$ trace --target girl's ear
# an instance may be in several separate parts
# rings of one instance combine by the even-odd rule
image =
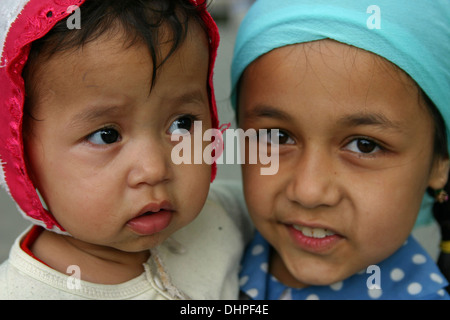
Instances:
[[[434,165],[433,165],[429,181],[429,187],[433,189],[434,190],[438,190],[444,188],[448,180],[448,178],[450,166],[449,158],[445,157],[447,158],[440,158],[434,161]]]

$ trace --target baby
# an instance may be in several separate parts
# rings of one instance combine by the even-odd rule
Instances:
[[[170,156],[179,135],[194,135],[194,121],[201,121],[203,130],[219,127],[212,83],[212,73],[218,45],[218,30],[203,1],[174,0],[122,1],[105,0],[31,1],[2,1],[2,18],[1,27],[3,47],[0,74],[1,95],[0,153],[2,168],[2,183],[17,203],[19,210],[36,225],[17,239],[6,262],[0,268],[0,299],[203,299],[236,298],[238,294],[238,266],[244,243],[245,218],[240,215],[244,207],[230,191],[213,191],[206,200],[217,166],[205,163],[175,165]]]
[[[447,182],[449,169],[447,133],[450,122],[448,41],[450,8],[446,1],[414,1],[378,1],[376,7],[367,1],[258,0],[251,8],[238,33],[232,68],[233,105],[237,108],[239,126],[245,129],[278,129],[260,139],[269,146],[277,145],[280,171],[274,176],[259,175],[261,165],[243,165],[244,192],[250,214],[258,231],[244,256],[241,274],[241,289],[248,298],[259,299],[450,299],[445,289],[447,281],[429,256],[410,235],[419,213],[423,199],[428,200],[427,190],[435,190],[439,201],[447,199],[442,190]]]

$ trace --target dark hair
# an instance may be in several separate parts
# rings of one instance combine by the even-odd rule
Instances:
[[[156,81],[158,68],[172,55],[183,42],[186,36],[188,28],[188,23],[192,20],[198,23],[206,30],[204,23],[198,13],[198,6],[204,5],[207,0],[201,1],[196,5],[187,0],[87,0],[81,7],[81,29],[68,29],[67,24],[67,19],[60,20],[44,37],[33,42],[23,74],[25,80],[31,78],[37,59],[50,59],[54,54],[79,48],[105,34],[123,31],[125,42],[129,47],[139,42],[147,45],[152,61],[153,67],[151,85],[150,90]],[[162,58],[160,50],[162,32],[169,31],[171,47],[167,55]],[[30,84],[25,81],[27,89],[31,89]],[[165,33],[164,43],[167,43]],[[163,24],[165,28],[161,28]]]
[[[449,152],[447,148],[447,143],[448,141],[446,125],[444,120],[441,114],[438,109],[428,96],[424,93],[422,89],[419,88],[421,94],[423,98],[425,104],[430,114],[433,121],[434,127],[434,150],[433,148],[435,158],[439,157],[442,158],[449,158]]]
[[[450,243],[450,201],[441,202],[435,201],[433,208],[433,214],[440,228],[441,240],[441,249],[437,263],[441,271],[448,281],[450,282],[450,253],[448,249],[444,250],[444,243]],[[430,106],[431,113],[435,123],[435,137],[434,152],[435,156],[448,157],[447,142],[447,137],[445,133],[445,123],[437,109],[432,102],[426,100],[427,98],[425,100],[428,106]],[[446,185],[443,189],[447,194],[450,194],[450,173]],[[429,192],[433,197],[436,192],[436,190],[429,190]],[[445,290],[450,294],[450,285],[448,285]]]
[[[434,155],[435,159],[442,158],[448,158],[447,139],[446,128],[445,123],[440,113],[437,108],[428,96],[422,92],[423,99],[430,113],[433,120],[435,129],[434,142]],[[442,203],[435,201],[433,208],[433,214],[440,228],[441,240],[441,248],[443,248],[442,243],[450,241],[450,202],[447,201]],[[441,249],[437,263],[442,273],[450,283],[450,252]],[[450,195],[450,174],[444,189]],[[435,196],[436,191],[429,188],[428,192],[431,196]],[[446,287],[446,291],[450,294],[450,285]]]
[[[434,216],[439,225],[441,233],[441,249],[443,248],[442,243],[446,242],[447,244],[450,240],[450,202],[447,201],[442,203],[436,202],[434,205],[433,210]],[[448,281],[450,282],[450,252],[443,250],[441,250],[438,259],[437,263],[441,271]],[[450,195],[450,183],[447,183],[444,189]],[[450,293],[450,285],[446,287],[446,291]]]

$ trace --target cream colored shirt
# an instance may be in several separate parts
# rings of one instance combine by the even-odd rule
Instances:
[[[201,213],[191,224],[179,231],[157,248],[151,250],[151,256],[144,266],[144,273],[137,277],[124,283],[113,285],[97,284],[79,280],[73,270],[66,274],[61,273],[43,264],[26,253],[20,247],[20,242],[28,230],[16,240],[10,252],[9,259],[0,266],[0,299],[142,299],[153,300],[196,299],[237,299],[239,290],[238,277],[240,259],[244,248],[251,235],[252,229],[246,210],[240,183],[214,182],[207,201]]]

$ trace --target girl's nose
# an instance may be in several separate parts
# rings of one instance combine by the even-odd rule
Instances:
[[[341,195],[338,182],[338,175],[334,168],[332,156],[327,151],[322,151],[318,148],[314,150],[304,150],[294,165],[286,190],[286,194],[289,200],[298,204],[303,207],[311,209],[322,206],[330,207],[335,205],[339,202]]]
[[[133,187],[146,184],[147,185],[153,186],[169,180],[171,163],[170,151],[168,155],[163,145],[153,142],[148,142],[140,144],[136,144],[132,153],[134,156],[129,155],[131,160],[131,167],[128,176],[128,184]]]

